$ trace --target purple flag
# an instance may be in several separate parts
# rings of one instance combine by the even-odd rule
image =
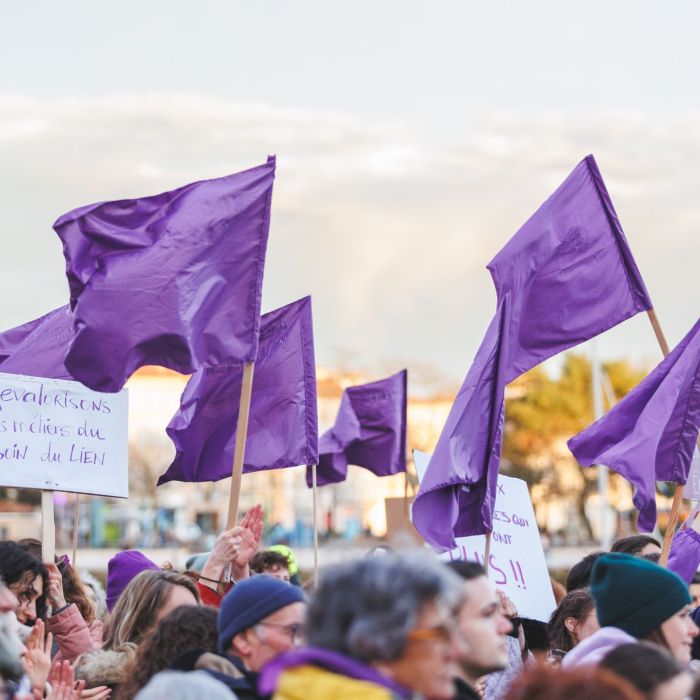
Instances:
[[[378,476],[387,476],[406,471],[407,391],[407,370],[402,371],[383,380],[346,388],[342,396],[339,410],[333,427],[322,436],[319,442],[319,458],[317,472],[317,485],[342,482],[346,479],[348,464],[367,468]],[[306,475],[308,487],[312,487],[312,471],[309,467]]]
[[[64,361],[71,374],[87,386],[98,391],[119,391],[133,371],[146,364],[161,365],[186,374],[202,368],[254,360],[257,353],[261,293],[275,165],[274,157],[264,165],[223,178],[193,183],[166,193],[140,199],[98,203],[80,208],[61,216],[53,226],[63,243],[75,320],[75,338]]]
[[[72,315],[68,304],[50,312],[39,318],[8,330],[0,335],[0,372],[57,379],[75,380],[64,366],[64,357],[74,335]]]
[[[509,361],[506,381],[509,382],[548,358],[596,336],[638,313],[652,308],[652,304],[593,156],[589,155],[581,161],[561,185],[507,243],[488,265],[500,301],[506,293],[511,292],[510,335]]]
[[[483,533],[490,528],[494,508],[504,420],[504,396],[509,324],[509,310],[510,294],[505,294],[478,351],[474,362],[456,398],[431,459],[412,508],[412,519],[417,529],[428,542],[439,549],[454,549],[454,537]]]
[[[700,319],[669,355],[633,390],[604,416],[569,441],[569,448],[583,466],[603,464],[627,479],[635,488],[633,502],[639,513],[638,526],[641,531],[652,531],[656,522],[655,481],[668,481],[680,484],[686,483],[700,427]]]
[[[315,369],[311,304],[311,297],[305,298],[264,315],[261,320],[258,356],[255,365],[244,466],[244,472],[272,469],[315,463],[318,457],[318,437]],[[176,458],[158,481],[159,485],[173,480],[188,482],[215,481],[231,476],[242,379],[242,365],[235,367],[217,367],[198,370],[190,379],[181,398],[181,406],[166,429],[176,448]]]
[[[652,305],[593,157],[586,157],[551,196],[521,228],[488,265],[497,291],[498,309],[476,359],[455,402],[432,457],[412,510],[416,527],[429,543],[440,549],[454,548],[454,536],[468,536],[491,531],[502,430],[495,427],[502,420],[503,386],[546,359],[598,335]]]

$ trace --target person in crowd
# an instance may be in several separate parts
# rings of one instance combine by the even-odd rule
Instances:
[[[261,674],[259,688],[263,695],[274,693],[274,700],[333,700],[337,698],[361,697],[365,700],[388,700],[395,697],[410,698],[414,693],[432,700],[448,700],[454,697],[456,664],[461,637],[455,625],[455,613],[462,601],[465,583],[443,564],[427,554],[408,556],[389,554],[335,566],[326,570],[310,604],[306,630],[308,647],[283,654],[268,663]]]
[[[101,582],[88,571],[84,570],[80,572],[81,579],[84,585],[86,594],[92,605],[95,611],[96,619],[102,621],[104,627],[109,618],[109,612],[106,605],[106,596],[104,588]]]
[[[616,553],[624,553],[640,557],[655,553],[660,555],[661,551],[661,546],[657,539],[652,536],[643,534],[638,534],[630,536],[624,537],[613,543],[610,551]]]
[[[691,598],[691,607],[696,608],[700,605],[700,572],[695,571],[689,585],[689,591]]]
[[[479,679],[485,676],[483,697],[492,700],[502,697],[515,676],[522,670],[522,653],[524,649],[524,636],[520,640],[520,629],[515,630],[512,620],[517,618],[517,612],[508,599],[497,591],[487,578],[484,568],[478,562],[454,561],[447,565],[464,580],[464,600],[458,612],[457,618],[460,637],[458,663],[461,671],[456,679],[457,696],[459,700],[480,697],[477,688]],[[515,632],[515,637],[509,636]]]
[[[24,672],[22,656],[24,652],[24,647],[19,637],[18,630],[18,625],[15,612],[19,605],[18,600],[0,578],[0,694],[5,697],[10,695],[10,690],[20,679]]]
[[[609,553],[599,558],[594,567],[591,579],[591,590],[595,603],[600,629],[582,641],[563,658],[562,666],[596,665],[614,647],[637,640],[645,640],[655,642],[668,649],[679,662],[687,665],[691,656],[691,645],[698,632],[698,628],[690,617],[690,598],[687,587],[678,575],[644,559],[625,554]]]
[[[36,620],[46,616],[49,585],[49,572],[43,564],[17,543],[10,541],[1,541],[0,546],[0,575],[9,589],[18,600],[18,606],[15,612],[17,619],[21,625],[32,626]]]
[[[693,686],[693,678],[685,666],[678,662],[667,650],[653,643],[644,642],[621,645],[610,651],[602,660],[599,667],[610,671],[627,681],[641,692],[649,700],[684,700],[689,696]]]
[[[598,559],[605,553],[603,552],[594,552],[587,555],[573,566],[569,572],[566,581],[566,588],[567,592],[589,587],[591,574],[593,567]]]
[[[548,634],[550,642],[549,660],[556,665],[560,663],[562,658],[580,642],[590,636],[599,629],[594,600],[589,590],[585,589],[576,589],[568,593],[552,614],[548,626]]]
[[[301,585],[301,580],[299,574],[299,567],[293,550],[286,544],[279,543],[270,546],[268,550],[277,552],[283,555],[287,559],[290,576],[290,583],[299,586]]]
[[[159,571],[157,564],[149,559],[138,550],[122,550],[109,559],[106,580],[106,604],[108,611],[112,612],[120,596],[134,578],[144,571]]]
[[[137,648],[149,632],[174,609],[183,606],[194,606],[199,604],[199,595],[196,585],[186,576],[173,572],[146,570],[138,574],[127,586],[117,600],[107,627],[102,650],[81,655],[76,662],[76,675],[85,680],[88,688],[105,686],[114,689],[126,680],[126,669]]]
[[[287,582],[290,582],[289,564],[286,556],[276,551],[267,550],[257,552],[251,559],[249,565],[251,571],[256,574],[266,574]]]
[[[218,616],[218,650],[224,658],[212,659],[211,655],[190,655],[189,665],[178,664],[183,670],[197,668],[207,670],[215,678],[224,683],[242,700],[255,700],[261,696],[258,691],[259,674],[264,665],[302,642],[301,633],[305,617],[306,605],[304,593],[300,588],[265,574],[247,578],[238,584],[224,597]]]
[[[547,665],[540,665],[524,673],[515,680],[504,700],[645,700],[643,695],[633,686],[621,678],[606,670],[592,669],[559,670]]]
[[[145,686],[154,675],[170,667],[182,655],[216,654],[218,641],[217,612],[212,607],[187,605],[173,610],[145,637],[125,670],[126,680],[120,687],[117,696],[117,700],[131,700],[141,688]]]
[[[164,671],[154,676],[144,688],[135,696],[137,700],[183,700],[237,700],[237,696],[230,691],[227,687],[204,672],[198,671],[186,673],[175,671]]]

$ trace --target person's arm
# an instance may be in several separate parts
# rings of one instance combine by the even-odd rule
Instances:
[[[262,506],[258,504],[251,509],[242,519],[240,525],[224,532],[218,537],[212,550],[201,572],[200,584],[215,591],[219,588],[219,583],[227,567],[231,564],[231,575],[234,582],[249,577],[248,563],[259,547],[263,529]]]

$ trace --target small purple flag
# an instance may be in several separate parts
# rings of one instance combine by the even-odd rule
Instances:
[[[65,354],[74,336],[72,315],[68,304],[50,312],[39,318],[3,332],[0,336],[0,371],[6,373],[57,379],[74,380],[64,364]]]
[[[639,312],[650,309],[652,305],[593,157],[586,157],[551,196],[521,228],[488,265],[497,291],[498,309],[475,361],[453,406],[413,506],[414,523],[426,540],[438,549],[453,549],[455,536],[469,536],[491,531],[496,479],[500,458],[502,430],[495,427],[502,422],[503,390],[506,384],[546,359],[598,335]]]
[[[322,436],[319,442],[319,458],[317,470],[317,485],[343,482],[346,478],[349,464],[366,468],[378,476],[387,476],[406,471],[407,395],[407,370],[402,371],[383,380],[346,388],[344,391],[334,426]],[[307,486],[312,487],[312,470],[307,468]]]
[[[596,336],[638,313],[652,308],[652,303],[628,245],[615,210],[593,156],[589,155],[581,161],[560,186],[506,244],[488,265],[500,301],[506,293],[511,292],[510,335],[509,361],[506,381],[509,382],[548,358]]]
[[[315,463],[318,458],[318,441],[316,388],[311,299],[307,297],[264,315],[261,320],[258,356],[255,365],[244,466],[244,472],[249,472]],[[198,370],[190,379],[181,398],[181,406],[166,429],[176,448],[176,458],[158,481],[158,485],[171,481],[195,482],[219,480],[231,476],[243,370],[239,367],[217,367]]]
[[[656,522],[655,481],[669,481],[678,484],[686,483],[700,427],[700,319],[669,355],[636,387],[603,417],[568,441],[569,448],[583,466],[603,464],[624,477],[635,487],[633,502],[639,512],[638,526],[641,531],[652,531]]]
[[[119,392],[130,375],[142,365],[161,365],[187,375],[201,368],[251,361],[256,358],[260,316],[261,289],[269,225],[275,160],[271,157],[266,164],[223,178],[193,183],[166,193],[140,199],[105,202],[82,207],[60,217],[53,226],[63,243],[75,322],[75,338],[64,361],[72,375],[93,390]]]
[[[448,550],[454,548],[454,537],[485,533],[493,518],[504,420],[504,393],[508,340],[510,295],[506,293],[478,351],[474,362],[456,398],[431,459],[412,508],[412,518],[415,526],[427,542],[439,549]]]

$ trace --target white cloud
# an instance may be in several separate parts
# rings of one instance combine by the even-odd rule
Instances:
[[[264,298],[266,310],[309,292],[314,296],[318,360],[328,365],[340,351],[354,352],[359,363],[371,366],[392,358],[408,358],[409,364],[433,364],[458,380],[468,366],[495,304],[485,264],[588,151],[596,155],[634,251],[671,342],[677,340],[697,317],[699,290],[697,269],[700,168],[700,130],[696,114],[643,115],[613,112],[586,114],[546,113],[475,113],[465,122],[462,139],[446,142],[406,122],[371,123],[342,114],[248,104],[184,94],[156,94],[144,97],[40,99],[0,95],[0,204],[3,212],[2,239],[5,244],[0,291],[7,300],[0,312],[0,325],[8,328],[66,301],[61,248],[49,225],[64,211],[92,201],[156,193],[196,179],[218,176],[262,162],[269,152],[279,155]],[[603,340],[602,351],[609,354],[653,355],[654,345],[642,321]]]

